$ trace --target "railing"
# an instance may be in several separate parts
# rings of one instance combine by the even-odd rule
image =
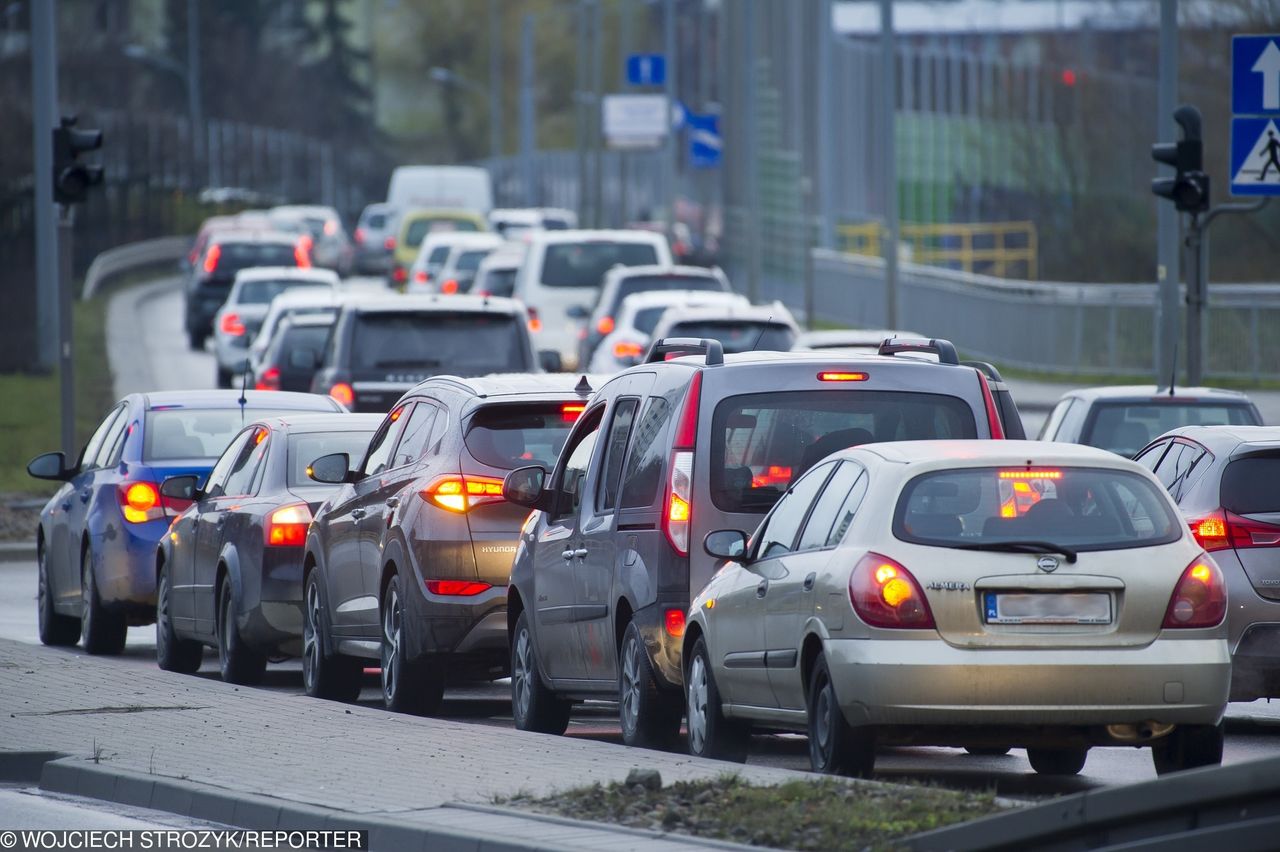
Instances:
[[[1038,236],[1035,224],[1029,221],[1014,222],[936,223],[901,223],[900,242],[908,247],[910,260],[918,263],[1007,278],[1038,279]],[[876,222],[841,225],[837,227],[838,247],[844,252],[873,257],[881,256],[884,227]]]

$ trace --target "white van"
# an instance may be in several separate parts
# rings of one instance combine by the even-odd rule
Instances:
[[[461,209],[485,215],[493,208],[493,194],[491,178],[487,170],[478,167],[458,166],[419,166],[399,166],[392,172],[386,198],[387,204],[399,211],[415,208]]]

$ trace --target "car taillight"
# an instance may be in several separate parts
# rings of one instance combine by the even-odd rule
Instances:
[[[388,251],[394,250],[396,246],[396,241],[394,237],[387,237],[384,241],[384,249]]]
[[[1163,628],[1203,628],[1216,626],[1224,619],[1226,611],[1226,592],[1224,578],[1219,568],[1207,554],[1202,554],[1184,570],[1172,594],[1163,623]]]
[[[157,485],[147,481],[135,481],[118,484],[118,493],[124,519],[129,523],[143,523],[165,517],[166,511]]]
[[[364,229],[360,227],[357,227],[353,235],[355,243],[362,246],[366,237],[366,233]]]
[[[448,279],[441,284],[441,293],[446,294],[455,294],[458,292],[459,286],[457,279]]]
[[[306,504],[293,504],[273,510],[268,516],[264,531],[265,544],[269,546],[286,546],[295,547],[304,545],[308,527],[312,520],[311,512]]]
[[[213,273],[216,269],[220,258],[221,252],[220,245],[215,244],[209,248],[204,260],[203,268],[206,273]]]
[[[481,505],[503,502],[502,491],[503,479],[485,476],[447,475],[437,479],[420,492],[424,499],[446,510],[457,513],[466,513]]]
[[[302,268],[307,268],[311,267],[310,253],[312,246],[312,242],[311,238],[307,236],[303,236],[296,243],[294,249],[294,256],[297,267]]]
[[[614,344],[613,349],[614,357],[620,359],[640,358],[644,355],[645,349],[644,345],[637,343],[625,341],[619,341]]]
[[[1280,546],[1280,527],[1248,519],[1222,509],[1218,509],[1205,516],[1189,520],[1191,532],[1199,545],[1210,552],[1232,548],[1241,549]]]
[[[414,282],[420,284],[424,284],[428,282],[430,277],[429,273],[423,270],[417,270],[414,274]]]
[[[245,334],[246,328],[236,313],[227,313],[222,316],[220,324],[220,330],[225,334],[232,336],[241,336]]]
[[[561,406],[561,411],[562,421],[568,423],[576,422],[586,408],[585,403],[566,403]]]
[[[457,596],[464,597],[478,595],[492,588],[491,584],[485,582],[462,580],[427,580],[426,585],[427,591],[432,594],[446,596]]]
[[[343,382],[338,382],[331,386],[328,392],[328,395],[345,406],[350,407],[354,404],[354,390],[350,384]]]
[[[255,390],[266,391],[278,391],[280,388],[280,369],[274,365],[264,370],[255,383]]]
[[[1004,439],[1005,436],[1001,419],[992,393],[986,378],[981,372],[975,370],[983,396],[989,427],[991,439]]]
[[[330,220],[326,220],[323,226],[324,235],[331,236],[336,235],[338,227],[337,222]]]
[[[684,610],[680,609],[667,609],[664,614],[664,625],[667,633],[674,638],[679,638],[684,635],[686,627],[686,615]]]
[[[867,373],[863,372],[831,371],[824,371],[817,374],[817,380],[825,382],[855,382],[866,381],[869,377]]]
[[[527,308],[528,318],[528,327],[531,332],[541,332],[542,324],[536,308],[529,307]]]
[[[894,560],[870,551],[855,566],[849,580],[849,594],[855,612],[867,625],[884,628],[927,629],[936,627],[930,609],[918,583],[906,568]]]
[[[604,316],[598,322],[596,328],[598,333],[602,335],[609,335],[614,329],[616,324],[612,316]]]
[[[402,284],[407,280],[407,272],[405,268],[397,266],[393,269],[392,278],[395,283]]]
[[[673,549],[681,556],[688,556],[692,507],[692,474],[696,441],[702,372],[697,370],[692,376],[677,423],[672,455],[667,493],[666,508],[662,519],[664,532]]]

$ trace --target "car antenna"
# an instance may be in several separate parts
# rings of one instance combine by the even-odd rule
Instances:
[[[242,374],[242,380],[241,393],[238,402],[241,412],[242,426],[246,415],[247,397],[247,392],[248,370],[246,369]]]
[[[760,343],[762,339],[768,324],[772,322],[772,315],[770,315],[764,324],[762,324],[756,338],[748,352],[754,352]]]
[[[1173,347],[1173,364],[1171,370],[1169,389],[1168,396],[1173,397],[1174,393],[1177,371],[1177,360],[1178,348],[1176,340]]]
[[[584,373],[575,387],[574,391],[577,395],[584,396],[588,396],[594,392],[594,390],[590,384],[586,375]]]

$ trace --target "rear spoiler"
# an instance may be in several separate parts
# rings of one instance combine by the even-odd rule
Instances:
[[[949,340],[941,339],[886,338],[880,345],[878,349],[878,354],[892,356],[900,353],[919,352],[936,354],[941,364],[956,365],[960,364],[956,348]]]
[[[722,343],[713,339],[681,338],[663,338],[655,341],[651,346],[643,363],[653,363],[667,360],[670,356],[691,355],[705,355],[705,366],[715,366],[724,364],[724,353]]]

